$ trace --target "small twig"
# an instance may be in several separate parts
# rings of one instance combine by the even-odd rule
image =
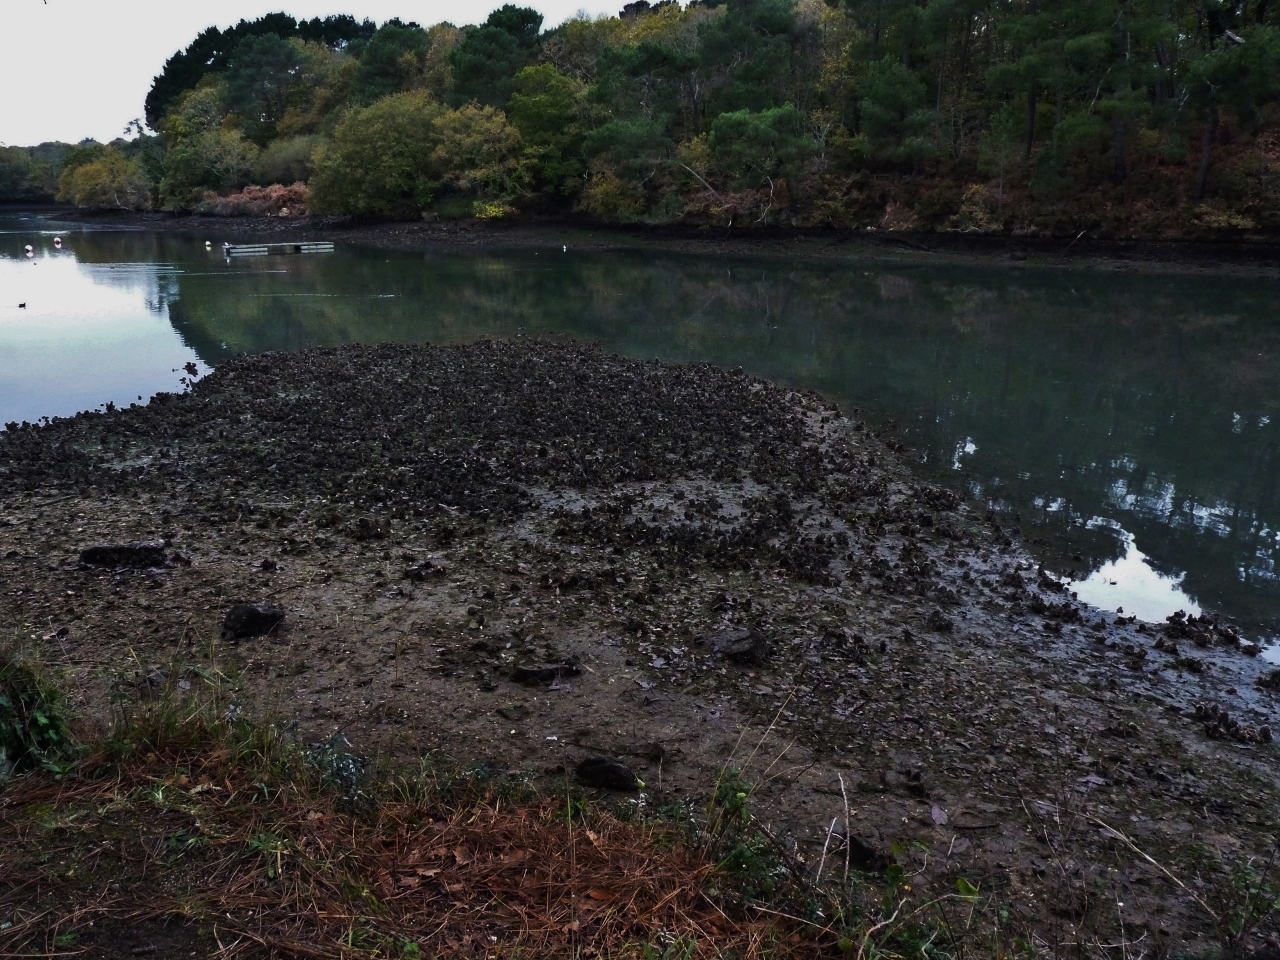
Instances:
[[[850,867],[851,849],[852,843],[850,821],[850,810],[847,793],[842,774],[838,772],[837,774],[840,784],[844,807],[845,847],[845,860],[842,884],[847,886]]]
[[[859,947],[856,960],[862,960],[865,950],[871,939],[871,936],[879,930],[892,924],[897,918],[902,908],[905,904],[907,900],[903,899],[898,905],[891,916],[885,920],[872,926],[866,933]]]
[[[824,868],[829,845],[837,822],[837,818],[833,818],[827,832],[822,851],[818,868],[814,880],[815,884],[820,884]]]
[[[708,181],[687,165],[679,161],[674,161],[681,167],[691,174],[719,200],[723,203],[723,199],[721,196]]]

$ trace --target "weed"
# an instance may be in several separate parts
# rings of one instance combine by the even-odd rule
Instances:
[[[73,752],[74,744],[67,717],[64,700],[58,688],[44,673],[36,661],[10,650],[0,650],[0,783],[15,773],[42,767],[60,777],[65,775],[68,769],[66,762]]]
[[[371,799],[364,789],[366,782],[366,761],[353,753],[350,744],[340,732],[336,732],[325,741],[314,745],[307,754],[307,761],[321,786],[333,790],[339,794],[345,804],[353,808],[370,806]]]

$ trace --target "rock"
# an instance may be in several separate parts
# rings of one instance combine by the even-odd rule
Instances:
[[[80,563],[90,566],[123,567],[142,569],[162,566],[167,562],[163,541],[139,541],[123,544],[105,544],[95,545],[82,549],[79,555]]]
[[[584,786],[615,790],[633,791],[639,788],[639,784],[635,775],[626,765],[616,760],[602,756],[588,757],[577,765],[575,772],[578,779]]]
[[[954,622],[939,609],[935,608],[929,615],[927,619],[928,624],[933,630],[943,633],[949,633],[953,631],[954,627]]]
[[[746,627],[726,627],[709,633],[702,640],[708,645],[714,654],[738,663],[758,664],[763,662],[767,649],[767,645],[763,637]]]
[[[554,664],[517,664],[512,668],[511,677],[515,682],[528,684],[554,681],[564,676],[576,676],[580,671],[579,667],[571,663],[558,663]]]
[[[855,835],[851,835],[848,840],[850,865],[857,870],[868,873],[881,873],[887,870],[892,864],[893,860],[876,849],[864,840]]]
[[[284,621],[285,613],[281,608],[273,604],[255,604],[239,603],[229,608],[224,618],[222,629],[223,639],[240,639],[270,634]]]

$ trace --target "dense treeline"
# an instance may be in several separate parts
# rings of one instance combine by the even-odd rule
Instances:
[[[78,148],[61,175],[61,196],[83,205],[264,212],[299,211],[414,217],[573,213],[607,221],[860,226],[911,230],[1179,232],[1280,227],[1280,144],[1273,121],[1280,101],[1280,3],[1256,0],[696,0],[686,5],[636,0],[614,18],[574,19],[545,32],[537,12],[507,4],[478,26],[375,24],[346,17],[299,22],[282,13],[204,33],[166,63],[147,100],[149,134],[122,145]]]
[[[73,149],[70,145],[58,143],[47,143],[32,147],[14,147],[0,146],[0,203],[48,203],[55,200],[58,190],[58,177],[68,153]]]

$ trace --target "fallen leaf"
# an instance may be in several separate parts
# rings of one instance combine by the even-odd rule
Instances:
[[[931,816],[935,824],[940,825],[946,825],[948,822],[948,817],[945,811],[939,806],[935,804],[931,809]]]
[[[588,896],[597,901],[607,901],[615,898],[616,894],[612,891],[602,888],[594,888],[589,891]]]

